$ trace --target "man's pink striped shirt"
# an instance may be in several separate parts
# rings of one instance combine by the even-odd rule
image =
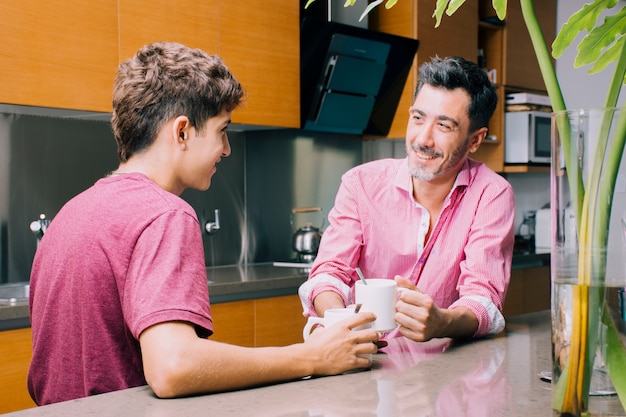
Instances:
[[[481,163],[468,159],[459,173],[428,241],[423,242],[430,220],[429,215],[412,197],[411,179],[407,159],[383,159],[358,166],[344,174],[333,209],[329,213],[329,227],[324,231],[321,246],[307,282],[299,290],[306,316],[315,314],[311,301],[321,292],[330,290],[339,293],[347,304],[352,303],[353,285],[358,278],[354,269],[359,266],[367,277],[392,279],[396,274],[409,278],[441,308],[467,307],[475,313],[479,323],[475,336],[498,333],[504,328],[504,321],[501,312],[510,276],[514,236],[514,197],[512,188],[506,180]]]

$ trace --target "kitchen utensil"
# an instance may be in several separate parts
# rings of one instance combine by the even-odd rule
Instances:
[[[298,255],[298,261],[311,262],[314,260],[317,254],[321,240],[322,234],[321,229],[324,223],[324,217],[321,207],[306,207],[302,208],[293,208],[291,216],[291,225],[295,230],[294,221],[294,216],[299,213],[318,212],[320,213],[322,220],[319,228],[314,226],[309,222],[295,231],[292,240],[292,248]]]
[[[356,269],[356,271],[359,277],[365,286],[366,284],[367,286],[367,282],[362,272],[358,266]]]

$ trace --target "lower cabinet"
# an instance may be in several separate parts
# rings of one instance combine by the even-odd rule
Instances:
[[[21,329],[2,331],[0,333],[0,414],[35,407],[35,403],[31,399],[27,389],[27,374],[32,354],[31,331],[30,327]]]
[[[213,340],[250,347],[271,346],[282,346],[302,342],[302,330],[305,324],[306,320],[302,313],[302,307],[298,295],[291,295],[278,297],[217,304],[212,304],[211,309],[214,326],[214,334],[210,337]]]
[[[541,266],[521,269],[513,269],[503,309],[503,313],[505,317],[550,309],[551,295],[550,266]]]

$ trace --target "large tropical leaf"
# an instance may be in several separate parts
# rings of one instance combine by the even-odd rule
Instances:
[[[626,6],[620,12],[612,16],[605,18],[603,25],[594,27],[584,38],[577,47],[578,51],[574,64],[576,68],[593,63],[599,58],[603,51],[616,41],[623,37],[626,30]]]
[[[562,27],[552,45],[552,55],[555,59],[559,58],[562,54],[571,44],[580,31],[591,31],[595,25],[601,13],[608,8],[614,7],[618,0],[594,0],[594,3],[586,4],[581,9],[572,15]]]

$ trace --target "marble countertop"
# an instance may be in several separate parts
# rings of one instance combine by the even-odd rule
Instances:
[[[212,304],[227,302],[297,294],[297,289],[306,279],[309,271],[306,267],[275,267],[273,262],[256,264],[206,268],[209,285],[210,300]],[[26,327],[30,326],[29,319],[28,303],[24,301],[10,304],[0,304],[0,331]],[[548,265],[550,261],[550,254],[515,254],[513,258],[513,269],[525,268]]]
[[[438,339],[425,343],[417,343],[401,338],[393,340],[384,352],[374,356],[372,369],[335,376],[306,379],[252,389],[169,400],[157,399],[149,387],[145,386],[21,411],[6,415],[18,417],[139,415],[160,417],[197,416],[327,416],[366,415],[383,417],[420,416],[505,416],[510,417],[551,416],[551,385],[538,377],[538,372],[551,369],[550,317],[549,310],[508,318],[506,332],[499,336],[466,342]],[[618,401],[616,397],[606,397],[606,401]]]

